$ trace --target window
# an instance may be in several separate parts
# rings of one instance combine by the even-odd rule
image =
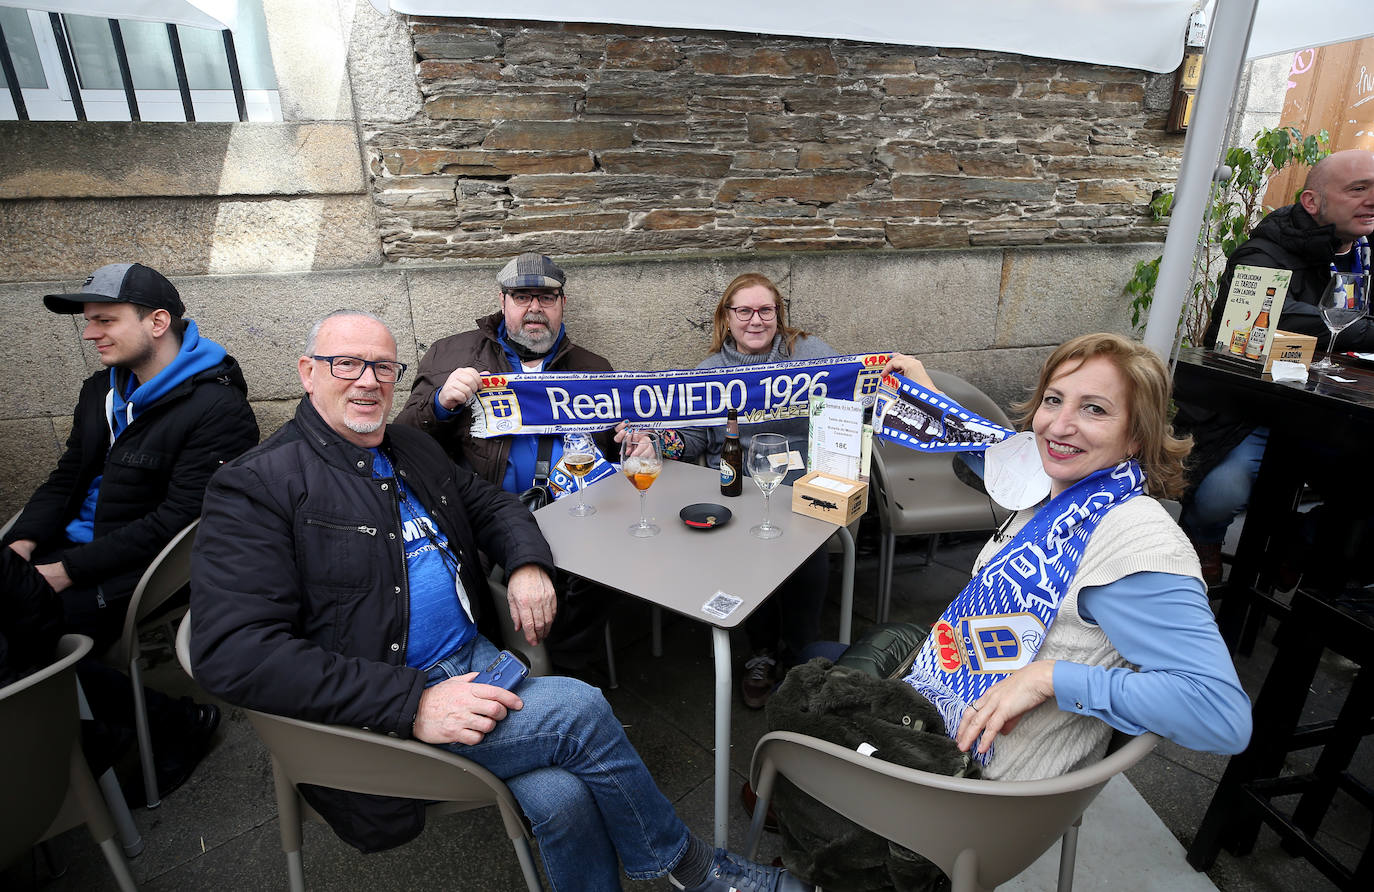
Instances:
[[[269,121],[282,119],[261,0],[240,0],[238,27],[230,32],[130,20],[113,20],[81,15],[65,15],[0,6],[0,23],[28,120]],[[0,119],[19,119],[5,66],[0,65]],[[79,91],[74,100],[67,73],[68,62]],[[133,98],[124,87],[126,65]]]

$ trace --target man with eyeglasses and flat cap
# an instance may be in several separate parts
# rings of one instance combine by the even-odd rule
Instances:
[[[486,373],[601,372],[613,370],[611,364],[603,357],[574,344],[563,325],[566,274],[549,256],[529,251],[509,261],[497,275],[499,311],[476,320],[477,328],[437,340],[422,357],[408,401],[394,422],[422,429],[435,437],[454,461],[471,468],[478,476],[517,495],[533,487],[542,444],[549,455],[549,467],[556,465],[562,454],[561,436],[526,434],[481,439],[470,436],[473,415],[469,403],[480,386],[481,375]],[[559,620],[548,642],[551,657],[558,665],[580,669],[600,638],[600,628],[613,596],[604,590],[579,580],[559,587]],[[606,459],[615,460],[618,454],[611,430],[593,437]]]

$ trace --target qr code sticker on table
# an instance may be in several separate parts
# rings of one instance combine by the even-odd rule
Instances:
[[[702,607],[702,612],[721,620],[727,619],[742,603],[742,599],[730,595],[718,590]]]

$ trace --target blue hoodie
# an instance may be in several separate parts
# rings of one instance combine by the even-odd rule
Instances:
[[[213,341],[200,337],[195,321],[188,319],[178,354],[168,365],[146,382],[138,383],[132,374],[125,374],[125,381],[121,390],[120,377],[123,370],[118,366],[109,368],[110,388],[106,396],[106,413],[111,435],[111,445],[136,417],[183,382],[222,363],[228,354],[225,348]],[[93,540],[93,523],[102,475],[96,475],[77,515],[66,527],[67,538],[74,543],[87,543]]]

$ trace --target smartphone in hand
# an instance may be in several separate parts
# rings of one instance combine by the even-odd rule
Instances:
[[[528,670],[523,661],[510,651],[503,650],[489,666],[477,674],[471,682],[487,684],[513,691],[528,676]]]

